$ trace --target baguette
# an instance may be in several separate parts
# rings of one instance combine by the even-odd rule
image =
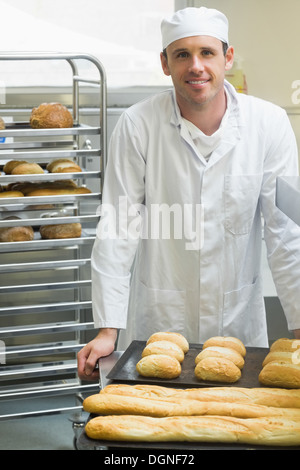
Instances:
[[[156,332],[150,336],[146,344],[148,345],[149,344],[153,342],[164,340],[173,342],[179,346],[183,351],[186,355],[189,349],[189,344],[187,340],[182,334],[174,332]]]
[[[285,408],[271,407],[263,405],[220,402],[203,402],[191,399],[180,399],[175,397],[155,398],[145,398],[130,396],[123,396],[99,393],[88,397],[83,402],[83,407],[85,411],[93,414],[106,415],[140,415],[156,417],[179,416],[212,415],[237,417],[246,419],[251,418],[267,416],[279,416],[300,418],[300,408]]]
[[[161,340],[163,341],[157,341],[149,343],[143,350],[142,353],[142,357],[144,357],[153,354],[164,354],[169,355],[176,358],[180,363],[182,363],[184,359],[184,354],[183,350],[175,343],[170,341]]]
[[[230,348],[214,346],[212,346],[204,349],[196,356],[195,361],[196,366],[199,362],[199,361],[207,357],[223,357],[230,360],[240,369],[244,368],[245,361],[241,354],[235,350]]]
[[[225,358],[219,357],[207,357],[198,362],[195,368],[195,375],[198,379],[206,381],[215,381],[220,382],[233,383],[237,381],[241,378],[241,370],[230,360]]]
[[[130,385],[126,384],[110,384],[101,390],[100,394],[107,394],[122,395],[138,397],[172,397],[182,399],[191,399],[203,401],[219,401],[231,403],[258,404],[275,407],[292,408],[300,408],[300,390],[296,389],[266,388],[262,387],[246,388],[233,386],[229,387],[207,387],[183,389],[179,389],[157,385],[143,384]]]
[[[86,435],[91,438],[112,441],[121,441],[168,442],[172,441],[234,443],[277,446],[295,446],[300,444],[300,420],[280,417],[269,417],[249,419],[242,419],[223,416],[193,416],[185,417],[181,416],[161,418],[155,418],[147,416],[137,416],[125,415],[123,416],[99,416],[90,420],[85,427]]]
[[[84,194],[91,193],[91,192],[88,188],[84,187],[71,188],[60,188],[58,187],[54,188],[48,187],[50,188],[38,188],[29,190],[26,194],[27,197],[38,196],[43,196],[64,195],[69,195]]]
[[[136,369],[140,375],[147,377],[155,377],[159,378],[170,379],[175,378],[179,376],[181,372],[181,365],[179,361],[174,357],[163,354],[154,354],[147,356],[143,357],[136,365]]]
[[[300,364],[292,364],[284,362],[269,362],[261,371],[259,375],[259,381],[262,385],[276,387],[281,387],[289,389],[296,389],[300,388]]]
[[[219,336],[214,336],[216,337],[212,337],[205,341],[203,345],[203,349],[204,349],[211,346],[216,346],[225,347],[233,349],[237,351],[244,357],[246,356],[246,349],[243,343],[237,338],[233,337]]]

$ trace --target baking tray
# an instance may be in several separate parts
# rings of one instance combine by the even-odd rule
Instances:
[[[136,369],[137,362],[141,359],[143,350],[147,342],[134,340],[128,347],[107,376],[108,379],[120,382],[142,384],[168,385],[174,387],[199,387],[222,386],[235,386],[248,388],[255,387],[260,387],[258,376],[262,368],[262,363],[269,350],[268,348],[248,347],[245,359],[245,363],[241,377],[238,381],[231,384],[221,382],[203,381],[196,378],[194,374],[195,364],[195,358],[202,349],[203,344],[191,344],[182,364],[182,371],[179,377],[175,379],[165,379],[144,377],[139,374]]]

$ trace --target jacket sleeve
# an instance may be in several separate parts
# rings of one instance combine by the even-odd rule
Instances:
[[[282,212],[276,207],[276,177],[281,176],[298,176],[298,157],[296,139],[287,115],[281,109],[277,120],[272,119],[273,126],[265,157],[263,185],[261,195],[261,204],[264,221],[264,234],[267,250],[268,262],[272,273],[278,296],[284,311],[289,329],[291,330],[300,328],[300,314],[299,310],[300,298],[299,282],[300,278],[300,228]]]
[[[144,200],[144,186],[145,162],[138,131],[125,111],[117,123],[111,138],[103,191],[102,202],[100,209],[100,219],[97,229],[96,239],[93,247],[91,260],[93,316],[95,328],[109,327],[121,329],[126,328],[127,313],[131,272],[131,268],[133,263],[140,235],[140,213],[139,209]]]

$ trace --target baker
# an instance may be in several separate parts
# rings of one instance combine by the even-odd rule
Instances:
[[[298,161],[295,137],[285,111],[275,105],[257,98],[238,93],[225,79],[225,73],[233,66],[234,50],[229,44],[227,18],[219,11],[202,7],[184,9],[163,20],[161,25],[163,48],[161,61],[163,73],[172,78],[173,87],[132,106],[123,113],[114,130],[111,140],[103,196],[103,210],[92,254],[92,288],[94,324],[100,333],[78,353],[78,374],[83,379],[93,379],[97,373],[93,370],[98,359],[114,350],[118,332],[118,349],[125,349],[133,339],[146,340],[154,331],[167,330],[182,333],[190,342],[201,343],[213,335],[236,336],[247,346],[268,347],[266,318],[262,289],[261,266],[262,220],[269,264],[289,328],[300,339],[299,288],[300,264],[300,229],[275,206],[276,177],[288,175],[298,175]]]

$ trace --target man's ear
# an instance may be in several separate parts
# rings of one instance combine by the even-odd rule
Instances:
[[[225,70],[230,70],[232,68],[234,60],[234,50],[232,46],[231,46],[229,47],[228,47],[225,58]]]
[[[163,71],[166,76],[170,76],[170,73],[167,58],[163,52],[161,52],[160,55],[161,63]]]

